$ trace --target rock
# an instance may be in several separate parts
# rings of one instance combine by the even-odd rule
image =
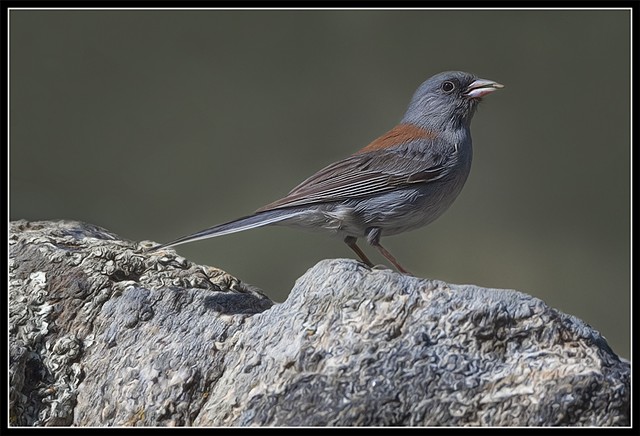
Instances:
[[[145,253],[146,244],[125,241],[94,225],[67,221],[34,222],[16,221],[10,227],[10,424],[29,426],[466,426],[623,426],[630,424],[630,364],[612,351],[602,336],[579,319],[548,307],[543,301],[520,292],[460,285],[400,275],[394,271],[371,269],[353,260],[325,260],[300,277],[286,301],[277,305],[256,289],[216,268],[196,265],[168,250]]]

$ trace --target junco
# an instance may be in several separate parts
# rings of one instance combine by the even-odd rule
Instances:
[[[286,196],[257,210],[254,214],[212,227],[153,248],[153,250],[273,224],[292,226],[321,231],[338,236],[369,266],[374,265],[355,242],[362,236],[394,265],[400,272],[410,274],[380,243],[381,237],[416,229],[432,222],[448,208],[460,192],[469,174],[472,158],[471,121],[477,106],[482,97],[502,87],[498,82],[478,78],[470,73],[453,71],[440,73],[423,82],[415,93],[404,116],[398,125],[352,155],[322,169],[298,185]]]

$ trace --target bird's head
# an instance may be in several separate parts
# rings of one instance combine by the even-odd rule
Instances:
[[[403,123],[409,123],[441,133],[463,129],[468,129],[478,104],[483,96],[503,87],[503,85],[493,81],[479,78],[472,74],[458,71],[448,71],[433,76],[420,85],[414,94],[408,109],[403,119]]]

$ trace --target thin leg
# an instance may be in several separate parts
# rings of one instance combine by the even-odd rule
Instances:
[[[356,245],[357,240],[358,239],[352,236],[348,236],[346,237],[345,237],[344,241],[360,258],[364,263],[370,267],[371,267],[375,266],[373,264],[368,258],[362,250]]]
[[[402,267],[392,254],[383,247],[380,243],[381,233],[381,229],[377,227],[373,227],[366,230],[367,239],[369,243],[380,251],[380,253],[394,265],[398,271],[404,274],[413,275],[409,271]]]

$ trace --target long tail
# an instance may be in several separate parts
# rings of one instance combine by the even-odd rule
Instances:
[[[277,210],[268,210],[244,217],[206,229],[202,230],[198,232],[152,248],[147,251],[153,251],[190,242],[219,236],[242,231],[280,222],[299,214],[300,210],[275,209]]]

